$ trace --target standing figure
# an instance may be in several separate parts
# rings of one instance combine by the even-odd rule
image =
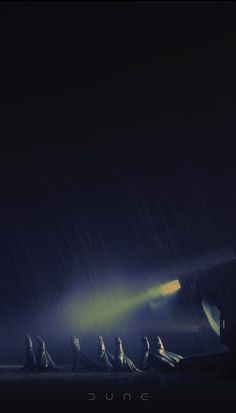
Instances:
[[[80,369],[80,345],[78,337],[74,336],[71,337],[72,356],[72,368],[73,372],[79,371],[77,370]]]
[[[25,359],[24,369],[30,371],[37,371],[37,364],[35,354],[33,348],[33,343],[31,338],[29,334],[27,334],[26,337],[26,361]]]
[[[46,349],[46,345],[42,338],[39,336],[37,336],[38,346],[37,364],[40,371],[56,371],[57,369],[56,365],[53,360],[52,358]]]
[[[163,357],[164,357],[169,361],[176,366],[182,358],[184,357],[175,353],[171,352],[165,350],[164,347],[163,343],[160,337],[158,335],[157,338],[157,344],[158,354]]]
[[[81,371],[101,371],[103,370],[103,366],[98,362],[97,361],[90,358],[81,351],[79,338],[76,336],[72,336],[71,338],[72,354],[72,368],[74,372]]]
[[[104,371],[109,371],[107,372],[114,370],[114,362],[115,358],[114,355],[107,351],[104,343],[103,338],[104,337],[100,336],[98,338],[98,353],[97,358],[99,363],[103,368]]]
[[[140,372],[140,371],[130,359],[125,355],[121,338],[117,337],[115,339],[115,358],[114,362],[115,370],[119,371],[136,372]]]
[[[141,359],[141,369],[145,371],[147,371],[151,368],[150,351],[150,345],[147,337],[145,335],[142,339]]]

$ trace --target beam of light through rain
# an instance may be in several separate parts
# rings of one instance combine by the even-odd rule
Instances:
[[[181,274],[181,278],[189,276],[195,274],[200,273],[209,269],[212,269],[224,264],[234,261],[236,257],[234,250],[231,246],[202,254],[191,259],[187,260],[182,263],[176,263],[172,266],[167,269],[169,278],[177,274]],[[160,267],[159,270],[162,274],[165,274],[166,270]]]
[[[108,290],[88,295],[84,298],[78,298],[72,301],[66,314],[69,319],[68,321],[81,330],[87,331],[99,327],[103,327],[113,323],[118,323],[124,320],[124,318],[128,313],[153,299],[157,300],[170,295],[178,291],[181,287],[178,279],[170,282],[156,286],[138,294],[134,291],[129,291],[121,287],[116,289],[116,293]]]
[[[147,291],[147,295],[151,298],[157,298],[164,297],[168,295],[172,294],[177,291],[181,288],[179,280],[173,280],[175,281],[168,282],[159,286],[152,288]]]

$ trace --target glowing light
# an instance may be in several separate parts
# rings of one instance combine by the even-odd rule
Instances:
[[[111,290],[104,291],[79,300],[78,299],[74,301],[70,309],[69,316],[73,324],[78,326],[81,330],[90,330],[98,327],[102,328],[111,323],[122,321],[125,315],[145,302],[145,300],[142,294],[137,295],[120,288],[115,292]]]
[[[124,323],[124,318],[127,314],[153,299],[157,300],[174,293],[180,288],[179,280],[175,280],[168,283],[163,284],[137,294],[134,289],[128,289],[121,286],[115,289],[108,289],[101,291],[95,291],[94,294],[84,295],[73,300],[70,304],[68,311],[66,311],[66,315],[71,323],[79,328],[78,329],[86,331],[104,327],[112,323],[112,324],[121,322]]]
[[[174,280],[174,281],[169,282],[165,284],[160,287],[160,291],[163,296],[171,294],[177,291],[181,288],[180,284],[178,280]]]
[[[175,280],[170,282],[169,282],[153,288],[149,290],[148,291],[147,293],[150,298],[158,298],[166,296],[174,293],[180,289],[181,287],[179,280]]]

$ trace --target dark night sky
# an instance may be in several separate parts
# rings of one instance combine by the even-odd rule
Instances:
[[[15,312],[19,314],[18,333],[24,335],[28,321],[53,302],[59,302],[63,294],[73,286],[75,273],[79,273],[81,283],[117,272],[143,278],[143,271],[154,272],[157,268],[177,263],[207,252],[230,246],[236,247],[236,195],[235,138],[236,7],[234,2],[149,2],[100,2],[62,3],[1,2],[0,7],[0,111],[1,133],[0,168],[1,202],[0,227],[0,286],[2,332],[8,338],[1,345],[1,351],[4,355],[4,344],[9,343],[8,327],[15,329]],[[18,355],[14,339],[12,347]]]

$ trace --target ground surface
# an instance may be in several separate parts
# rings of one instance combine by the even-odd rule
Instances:
[[[124,411],[128,408],[139,406],[142,410],[158,411],[161,407],[163,412],[189,411],[220,412],[235,411],[236,401],[236,377],[227,374],[191,373],[182,372],[157,373],[73,373],[66,367],[61,367],[60,372],[50,373],[24,373],[19,366],[0,366],[0,384],[1,412],[9,411],[14,412],[33,412],[37,411],[44,412],[97,411],[97,406],[102,404],[104,409],[111,411],[118,404]],[[126,400],[122,400],[126,392],[131,396],[126,395]],[[96,398],[89,402],[89,398]],[[141,396],[147,400],[142,400]]]

